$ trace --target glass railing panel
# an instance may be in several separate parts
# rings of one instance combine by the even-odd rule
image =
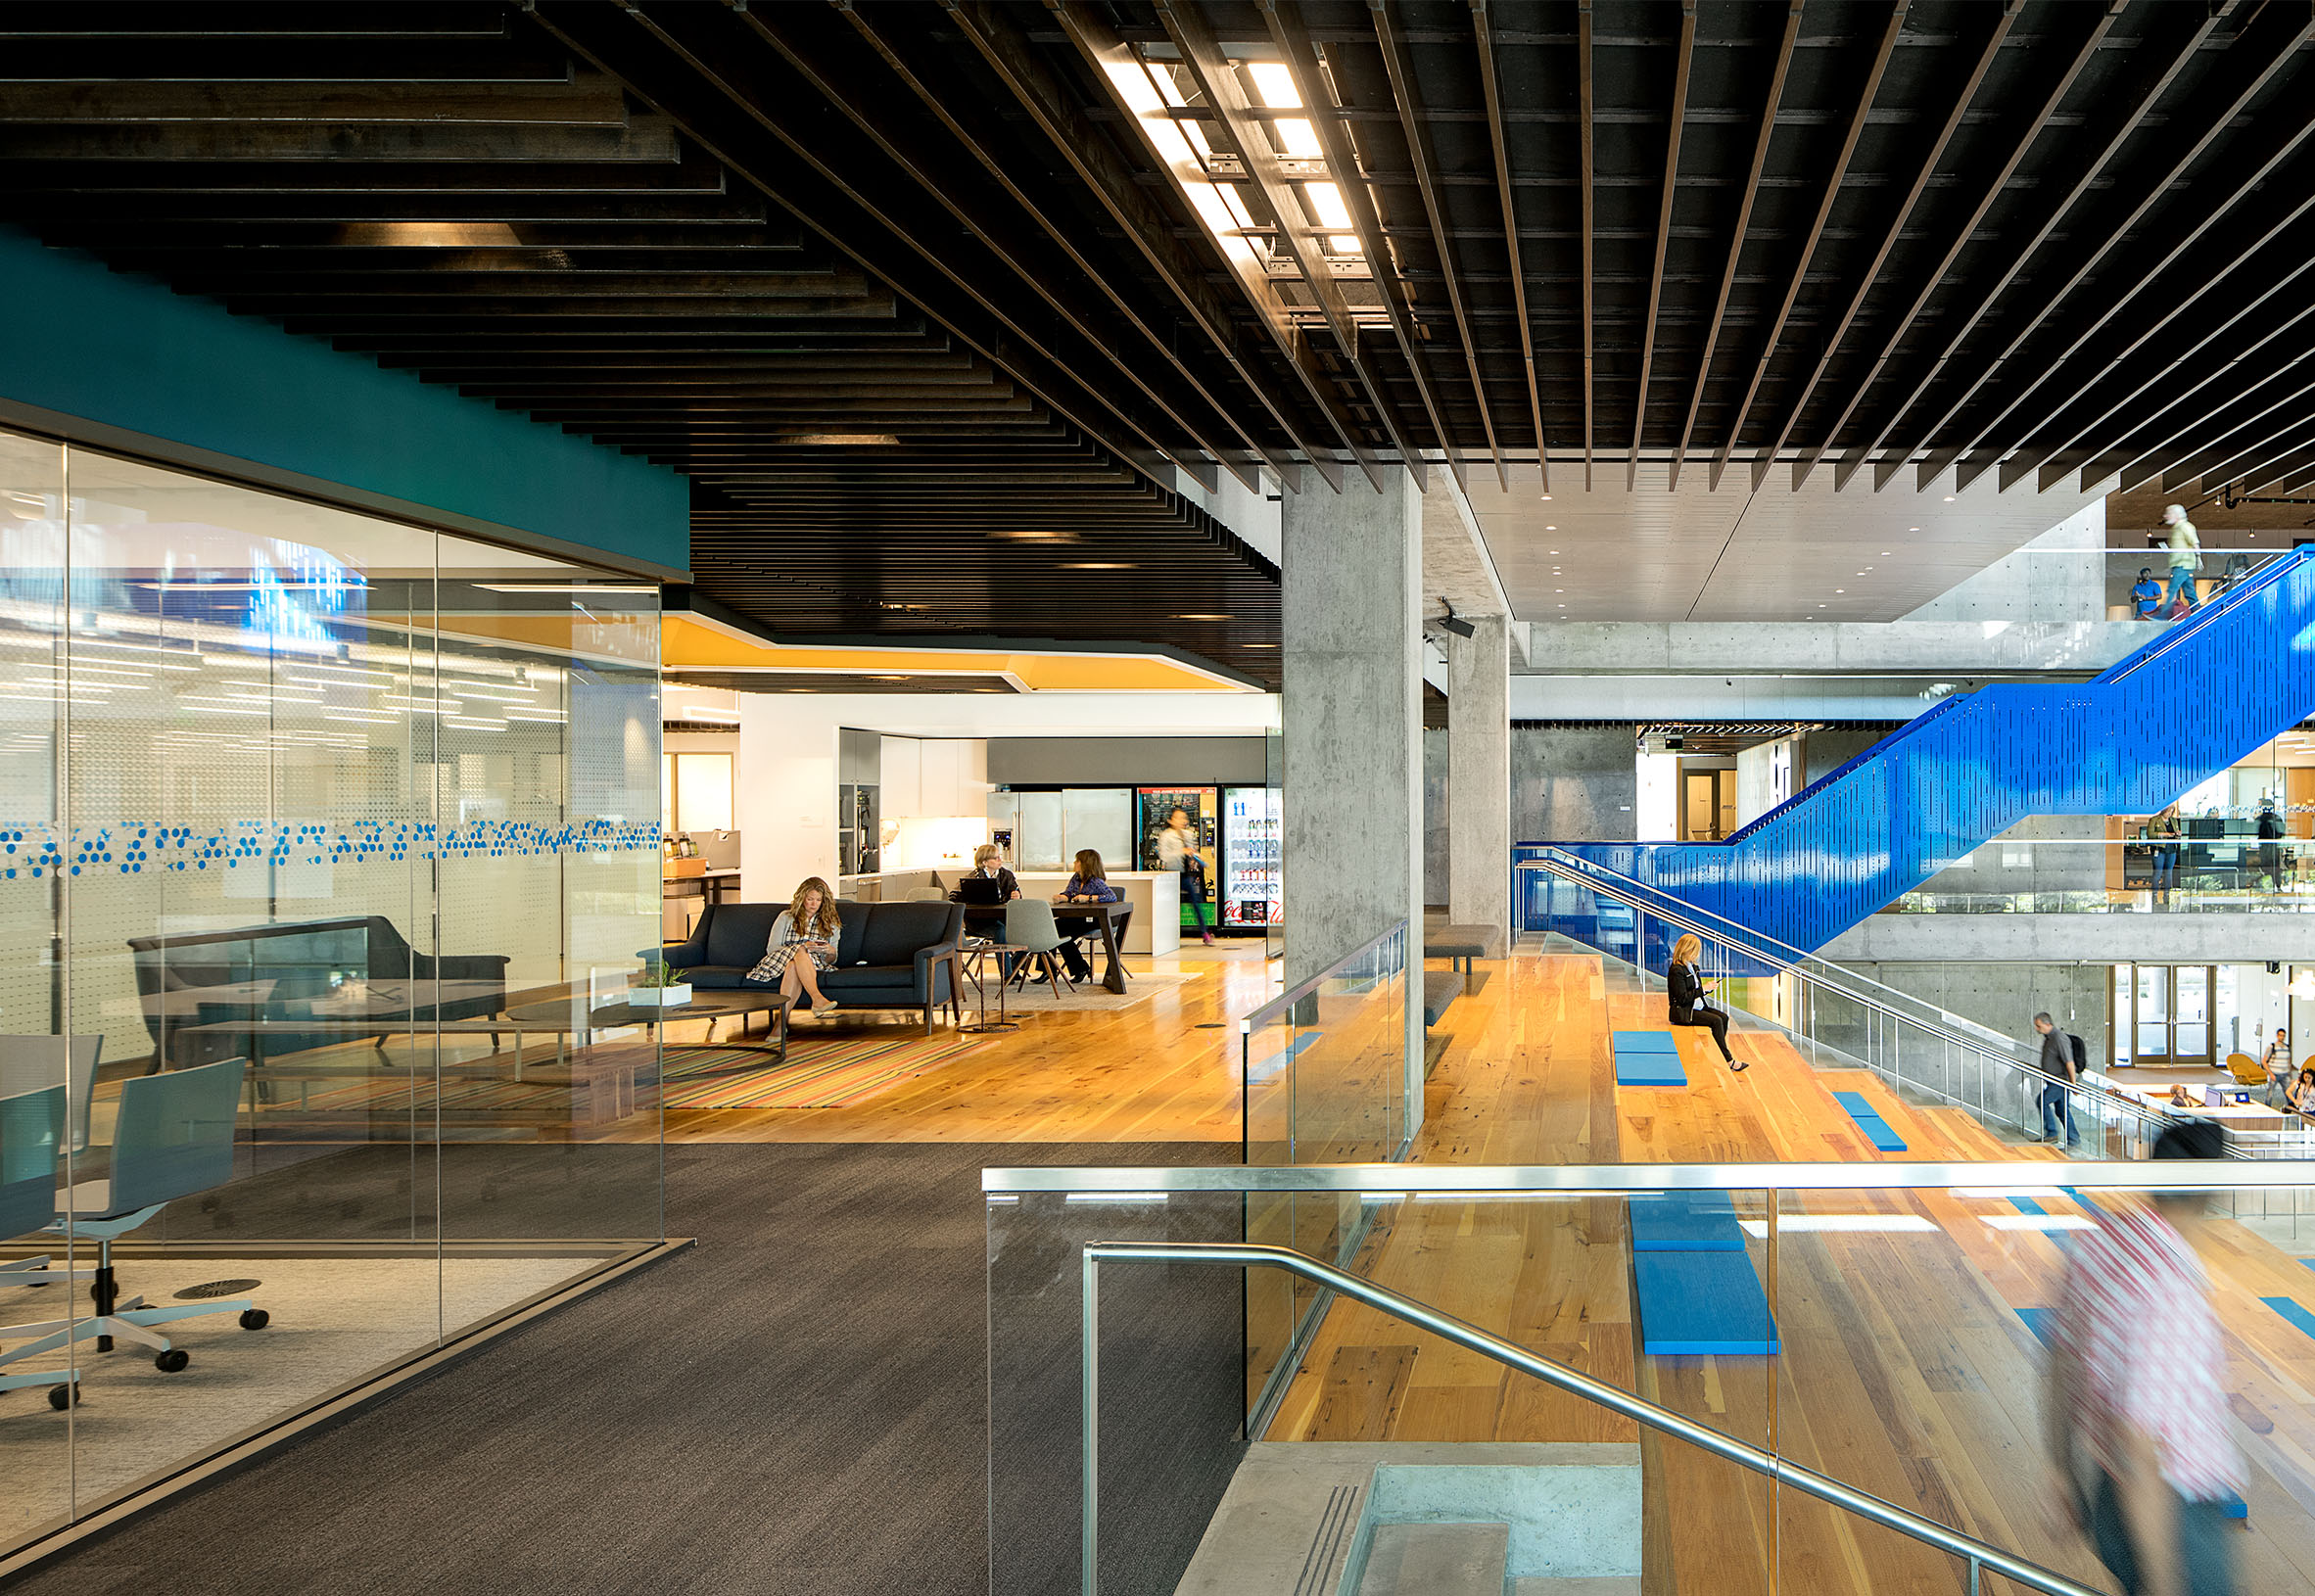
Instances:
[[[2315,912],[2315,842],[2302,838],[2261,839],[2249,832],[2223,836],[2112,840],[2041,838],[2009,844],[1991,843],[1888,904],[1885,914],[2298,914]],[[2256,821],[2219,821],[2242,833]]]
[[[1410,1045],[1408,1007],[1413,992],[1407,929],[1403,922],[1241,1020],[1247,1162],[1258,1164],[1333,1163],[1387,1160],[1398,1156],[1408,1132],[1406,1098]]]

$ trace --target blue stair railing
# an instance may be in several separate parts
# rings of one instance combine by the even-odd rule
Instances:
[[[2031,816],[2155,813],[2315,711],[2315,548],[2272,559],[2087,682],[1997,684],[1950,698],[1719,843],[1520,843],[1514,863],[1553,847],[1790,947],[1813,952],[2019,821]],[[1539,909],[1540,879],[1523,871],[1523,924]]]

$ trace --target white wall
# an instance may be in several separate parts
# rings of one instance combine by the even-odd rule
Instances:
[[[1639,841],[1672,841],[1677,838],[1677,817],[1679,757],[1673,754],[1637,753],[1637,793],[1635,813],[1635,839]]]
[[[1793,736],[1739,751],[1736,757],[1737,783],[1736,820],[1740,827],[1785,801],[1796,788],[1793,774],[1799,755],[1799,739]]]
[[[836,876],[835,774],[838,728],[872,729],[893,737],[952,739],[981,745],[978,761],[968,748],[948,767],[937,754],[934,767],[953,769],[958,789],[986,781],[985,741],[989,736],[1160,736],[1259,734],[1278,726],[1278,697],[1260,693],[1052,693],[1028,694],[852,694],[740,693],[737,818],[741,840],[741,894],[748,902],[784,901],[804,875]],[[919,750],[919,790],[921,795],[922,753]],[[985,801],[964,813],[985,814]],[[887,803],[883,815],[899,818]]]

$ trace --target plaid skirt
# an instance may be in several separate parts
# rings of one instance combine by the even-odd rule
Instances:
[[[750,982],[770,984],[780,981],[792,959],[806,948],[804,939],[792,938],[777,946],[768,949],[765,956],[750,971],[747,978]],[[808,955],[817,968],[824,971],[833,967],[832,956],[827,952],[813,951]]]

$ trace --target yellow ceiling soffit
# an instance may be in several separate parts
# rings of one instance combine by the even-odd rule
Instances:
[[[1247,692],[1259,690],[1190,665],[1158,655],[807,647],[770,645],[686,615],[669,614],[662,621],[662,657],[665,670],[763,670],[768,672],[988,676],[1010,675],[1031,691],[1176,691]]]

